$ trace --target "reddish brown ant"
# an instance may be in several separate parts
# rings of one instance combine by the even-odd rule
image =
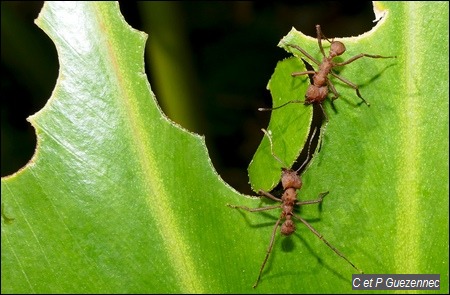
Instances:
[[[302,188],[302,181],[298,173],[308,162],[310,155],[311,142],[315,134],[316,130],[315,128],[309,143],[307,158],[297,170],[282,168],[281,182],[284,192],[281,198],[277,198],[270,193],[259,189],[259,194],[277,202],[281,202],[281,205],[277,205],[255,208],[251,208],[244,206],[233,205],[227,204],[228,207],[242,209],[251,212],[257,212],[281,208],[282,212],[273,229],[269,246],[265,257],[262,264],[256,281],[252,288],[256,288],[260,280],[262,273],[273,247],[276,231],[283,219],[285,220],[281,225],[281,235],[288,236],[295,232],[296,229],[293,218],[302,222],[312,232],[339,256],[345,260],[355,269],[362,274],[363,272],[333,246],[315,229],[303,218],[294,214],[294,209],[296,205],[299,206],[320,203],[324,200],[323,199],[329,192],[320,193],[318,198],[316,200],[298,201],[297,196],[297,190]],[[272,141],[270,133],[263,129],[262,130],[269,139],[272,156],[284,166],[287,166],[274,154]]]
[[[290,44],[286,44],[287,46],[292,47],[300,51],[305,56],[319,67],[319,71],[314,71],[310,70],[301,72],[295,72],[291,74],[294,77],[302,75],[311,74],[313,75],[313,83],[309,86],[305,95],[305,100],[292,100],[277,107],[271,108],[259,108],[258,111],[266,111],[278,109],[290,103],[304,103],[305,105],[314,104],[319,104],[328,122],[328,119],[322,105],[328,94],[330,89],[334,95],[331,99],[331,103],[340,96],[339,95],[330,79],[328,77],[329,74],[348,85],[355,90],[358,97],[368,106],[370,105],[361,95],[359,91],[359,87],[355,84],[333,72],[332,68],[346,65],[362,57],[379,58],[396,58],[396,56],[387,56],[373,55],[362,53],[352,57],[346,61],[338,63],[333,61],[334,58],[343,54],[346,50],[345,45],[339,41],[330,40],[322,33],[320,25],[316,25],[318,44],[323,57],[322,64],[302,48],[296,45]],[[330,44],[329,57],[326,56],[322,44],[322,38],[326,39]]]

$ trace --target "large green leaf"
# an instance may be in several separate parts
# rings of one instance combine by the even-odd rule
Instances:
[[[15,219],[8,224],[2,223],[2,292],[26,293],[89,292],[216,292],[236,289],[213,281],[227,281],[216,274],[225,261],[239,260],[234,253],[239,247],[229,224],[238,222],[239,216],[229,218],[230,209],[225,206],[226,202],[240,200],[239,195],[224,183],[211,167],[203,139],[176,126],[162,115],[152,94],[144,73],[143,54],[146,35],[130,28],[121,16],[117,3],[61,2],[47,2],[36,22],[55,42],[60,60],[60,73],[53,95],[43,110],[30,118],[38,136],[38,147],[32,160],[23,170],[2,180],[2,201],[5,216]],[[233,277],[239,277],[241,270],[237,268],[228,272]],[[223,251],[224,244],[233,251]]]
[[[360,53],[377,54],[387,56],[397,55],[397,59],[379,59],[363,58],[338,69],[340,75],[360,86],[361,94],[371,103],[370,108],[361,103],[354,90],[338,80],[332,79],[341,97],[334,102],[335,110],[327,100],[325,107],[329,121],[322,133],[322,147],[303,176],[304,185],[300,195],[301,200],[312,199],[320,192],[330,190],[324,202],[325,213],[321,215],[320,230],[338,248],[367,273],[441,273],[441,290],[448,292],[448,88],[448,7],[448,3],[376,3],[376,12],[382,19],[371,31],[361,36],[339,39],[348,47],[342,61]],[[289,165],[293,164],[291,156],[304,148],[306,136],[292,140],[293,133],[271,127],[297,123],[293,119],[292,109],[297,108],[300,117],[305,108],[300,104],[293,104],[273,112],[268,128],[272,131],[275,152]],[[272,182],[280,166],[271,155],[267,139],[261,144],[249,168],[253,189]],[[322,59],[316,40],[293,29],[279,44],[297,56],[302,56],[299,52],[283,45],[296,44],[305,49],[318,60]],[[279,79],[278,74],[284,75],[286,83],[272,86],[289,88],[293,78],[287,72],[275,72],[272,79]],[[254,160],[269,159],[276,165],[266,164],[265,172],[253,168],[265,165]],[[335,253],[329,252],[321,254],[321,260],[328,263]],[[317,209],[308,206],[301,209],[303,215]],[[343,261],[339,261],[341,270],[348,267]],[[274,97],[273,105],[278,105],[279,97]],[[283,97],[284,101],[299,98]],[[279,112],[284,112],[286,116],[280,116]],[[329,274],[322,277],[329,279]],[[272,93],[278,90],[271,88]]]
[[[271,230],[279,212],[262,214],[243,212],[225,207],[227,203],[256,207],[263,202],[240,195],[224,183],[211,166],[203,139],[171,123],[159,110],[143,71],[144,34],[133,30],[124,21],[115,2],[47,2],[36,23],[55,41],[60,63],[60,72],[54,92],[44,109],[30,118],[38,137],[37,153],[24,169],[2,180],[2,293],[87,292],[95,293],[168,292],[231,293],[253,292],[310,293],[350,292],[352,268],[330,250],[307,229],[299,225],[297,233],[289,239],[277,239],[258,288],[251,289],[269,242]],[[337,114],[326,105],[330,121],[324,136],[322,148],[305,174],[301,199],[313,199],[320,191],[331,190],[319,212],[316,206],[305,206],[301,213],[335,246],[367,273],[440,273],[442,278],[441,291],[448,291],[448,4],[412,3],[385,3],[388,13],[382,26],[387,32],[372,38],[345,39],[349,56],[360,51],[399,56],[396,61],[364,60],[364,74],[358,72],[357,62],[342,69],[341,74],[361,86],[361,93],[373,104],[370,108],[359,106],[353,90],[337,82],[342,97],[336,102]],[[304,47],[313,50],[317,44],[312,38]]]

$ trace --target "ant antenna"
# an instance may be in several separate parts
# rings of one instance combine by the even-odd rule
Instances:
[[[302,164],[295,172],[298,173],[309,161],[310,155],[310,151],[312,143],[312,141],[314,137],[317,130],[317,127],[315,127],[310,139],[308,146],[308,149],[307,156],[305,160]]]
[[[271,153],[274,158],[282,165],[284,166],[282,167],[287,167],[287,165],[276,155],[275,154],[273,150],[273,144],[271,135],[271,131],[270,130],[268,131],[263,128],[261,130],[266,134],[268,138],[270,143]]]
[[[273,144],[270,130],[268,131],[263,128],[261,130],[263,131],[268,138],[269,140],[271,151],[272,156],[285,168],[287,169],[287,165],[274,153],[273,148]],[[313,132],[310,138],[308,145],[308,151],[307,156],[305,160],[300,167],[296,170],[294,171],[297,173],[309,162],[310,157],[310,153],[312,142],[317,130],[317,127],[315,127]]]
[[[292,100],[290,101],[289,101],[279,106],[271,108],[258,108],[258,111],[269,111],[278,109],[283,107],[287,105],[287,104],[294,103],[305,103],[305,101],[303,100]]]

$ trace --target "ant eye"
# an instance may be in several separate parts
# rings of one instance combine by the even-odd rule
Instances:
[[[337,56],[342,55],[346,50],[345,46],[342,42],[336,41],[334,41],[331,43],[330,54],[333,53],[335,53],[332,55]]]

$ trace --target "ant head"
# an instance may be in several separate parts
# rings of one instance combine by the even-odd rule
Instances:
[[[302,182],[300,177],[297,173],[297,172],[291,169],[288,169],[282,168],[282,172],[281,181],[284,191],[288,188],[301,189],[302,185]]]
[[[330,53],[330,57],[333,57],[342,55],[346,50],[345,46],[342,42],[338,41],[333,41],[331,42]]]

